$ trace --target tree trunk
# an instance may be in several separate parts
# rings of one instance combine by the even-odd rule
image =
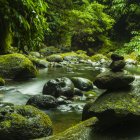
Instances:
[[[0,54],[4,54],[8,53],[8,49],[10,48],[12,40],[11,32],[9,24],[7,24],[1,21],[0,24]]]

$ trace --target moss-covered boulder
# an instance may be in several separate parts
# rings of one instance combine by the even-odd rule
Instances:
[[[62,62],[63,60],[62,56],[57,54],[52,54],[54,55],[51,55],[47,57],[47,61],[52,62]]]
[[[4,79],[0,77],[0,86],[4,86],[5,84],[5,80]]]
[[[46,139],[45,137],[38,140],[92,140],[93,138],[92,132],[94,127],[94,124],[98,121],[97,118],[93,117],[94,118],[90,118],[90,119],[80,123],[68,129],[63,132],[53,136],[51,136],[47,138]]]
[[[56,108],[58,106],[58,102],[57,101],[53,96],[47,95],[36,95],[32,96],[27,102],[27,105],[31,105],[36,107],[39,108],[47,109]]]
[[[139,92],[140,94],[139,85],[137,81],[134,85],[139,86],[137,87],[130,87],[129,89],[125,89],[116,91],[109,91],[104,93],[96,99],[96,101],[88,103],[84,108],[82,116],[83,120],[87,119],[91,117],[96,116],[99,120],[99,122],[98,127],[99,125],[102,130],[103,128],[105,129],[115,125],[118,124],[120,125],[120,123],[124,124],[126,122],[127,124],[130,123],[130,125],[136,122],[136,123],[140,123],[140,97]]]
[[[85,52],[79,51],[77,52],[69,52],[60,54],[63,58],[65,61],[78,61],[82,59],[85,60],[89,59],[89,55],[88,57],[87,54]]]
[[[48,68],[49,66],[49,62],[44,59],[36,58],[38,57],[32,57],[30,54],[28,57],[33,64],[38,68]]]
[[[37,73],[37,72],[36,68],[35,68],[30,60],[23,55],[21,54],[19,54],[15,53],[17,54],[13,54],[1,55],[0,58],[0,76],[1,76],[5,78],[16,79],[23,79],[32,78],[36,77]]]
[[[72,77],[71,79],[74,84],[75,87],[81,90],[86,91],[93,89],[93,85],[91,81],[88,79],[80,77]]]
[[[49,117],[43,112],[39,110],[34,107],[30,106],[5,106],[0,108],[0,139],[5,140],[25,140],[36,138],[38,138],[51,135],[52,133],[52,123]]]

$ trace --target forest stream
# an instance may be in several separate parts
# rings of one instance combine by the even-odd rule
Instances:
[[[37,78],[31,79],[25,82],[21,81],[13,81],[9,80],[6,86],[0,88],[0,100],[3,102],[7,102],[12,103],[16,105],[24,105],[32,95],[35,95],[42,94],[42,90],[44,85],[47,81],[51,79],[60,77],[64,77],[64,76],[69,78],[72,76],[83,77],[89,79],[93,81],[96,76],[101,72],[103,68],[94,68],[94,67],[87,64],[75,64],[73,68],[68,68],[64,67],[60,68],[49,68],[41,69],[39,70],[39,74]],[[44,110],[50,117],[53,123],[54,130],[54,134],[61,132],[70,127],[76,124],[81,121],[81,117],[82,109],[86,102],[83,98],[85,97],[81,97],[81,100],[82,101],[74,102],[72,103],[81,106],[81,110],[78,108],[77,110],[73,110],[65,109],[67,110],[60,109],[58,108],[59,109]],[[127,71],[134,75],[136,79],[134,83],[140,83],[140,70],[139,72],[140,67],[133,66],[127,68]],[[100,89],[95,89],[98,90]]]

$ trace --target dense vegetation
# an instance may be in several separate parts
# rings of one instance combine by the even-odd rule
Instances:
[[[3,54],[7,53],[14,48],[16,51],[20,51],[24,52],[32,50],[38,50],[44,46],[53,46],[61,48],[67,47],[71,47],[73,49],[81,49],[86,50],[90,53],[92,52],[96,52],[105,48],[107,53],[111,50],[113,51],[117,49],[121,52],[129,53],[133,51],[140,52],[140,1],[138,0],[129,1],[127,0],[62,0],[19,0],[21,1],[15,0],[12,1],[8,0],[0,0],[0,53]]]

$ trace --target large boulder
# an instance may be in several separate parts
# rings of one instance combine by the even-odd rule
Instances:
[[[80,77],[72,77],[71,79],[74,84],[75,87],[81,90],[86,91],[93,89],[93,85],[91,81],[88,79]]]
[[[4,79],[0,77],[0,86],[4,86],[5,84],[5,80]]]
[[[116,73],[109,71],[107,72],[106,72],[99,74],[96,78],[94,82],[94,85],[101,89],[107,89],[111,90],[118,89],[126,87],[131,83],[134,81],[135,77],[131,75],[126,74],[123,72],[114,72]]]
[[[38,138],[51,135],[52,133],[52,123],[49,117],[43,112],[34,107],[30,106],[7,106],[9,105],[0,108],[0,139],[5,140],[25,140],[31,139]]]
[[[35,67],[34,67],[32,62],[27,58],[24,55],[20,54],[9,54],[5,55],[1,55],[0,58],[0,76],[5,77],[3,78],[18,79],[20,78],[21,79],[33,78],[36,77],[37,73],[37,71]]]
[[[47,109],[56,108],[58,104],[57,101],[53,96],[49,95],[36,95],[32,96],[27,102],[27,105],[31,105],[37,107],[38,108],[42,108]]]
[[[54,54],[52,55],[51,55],[47,57],[47,61],[52,62],[62,62],[63,60],[62,56],[60,55]]]
[[[129,123],[133,124],[133,122],[140,123],[140,104],[139,106],[140,100],[140,94],[139,96],[140,91],[139,89],[140,85],[138,83],[134,83],[134,85],[128,89],[123,89],[116,91],[109,91],[104,93],[96,99],[96,101],[86,104],[83,111],[82,118],[84,120],[89,118],[95,116],[98,118],[100,123],[99,124],[103,127],[99,127],[102,129],[103,128],[107,129],[106,128],[122,123],[125,124],[125,125]]]
[[[58,78],[50,80],[44,85],[43,90],[43,94],[50,95],[55,96],[53,97],[58,97],[62,95],[63,96],[65,96],[69,98],[73,97],[74,93],[74,85],[70,79],[65,77],[61,77],[63,78]]]

